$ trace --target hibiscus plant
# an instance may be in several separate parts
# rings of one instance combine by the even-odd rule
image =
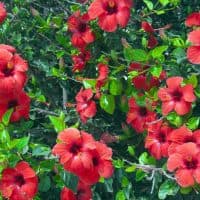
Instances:
[[[0,2],[0,199],[17,200],[149,200],[168,199],[172,200],[199,199],[200,185],[200,82],[200,4],[199,0],[190,1],[186,0],[51,0],[47,1],[39,0],[6,0]]]

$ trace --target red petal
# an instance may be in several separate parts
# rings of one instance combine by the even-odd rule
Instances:
[[[103,14],[99,17],[99,25],[103,30],[108,32],[112,32],[116,31],[117,27],[117,21],[116,14],[109,15]]]
[[[167,82],[167,85],[170,89],[175,90],[178,88],[179,88],[179,87],[181,84],[183,80],[183,79],[184,78],[180,77],[176,76],[178,77],[172,77],[168,78],[166,82]]]
[[[177,153],[173,153],[175,154],[170,155],[167,161],[167,169],[172,172],[173,171],[181,166],[183,162],[183,159],[181,155]]]
[[[195,12],[191,14],[187,17],[185,24],[187,25],[185,26],[190,26],[188,27],[193,26],[200,26],[200,13],[199,12]]]
[[[88,14],[90,18],[90,19],[94,19],[96,18],[105,12],[103,8],[102,1],[100,0],[96,0],[92,2],[88,10]]]
[[[123,8],[118,11],[116,16],[118,24],[122,27],[122,28],[126,26],[129,20],[130,16],[130,9],[125,7]]]
[[[200,46],[200,30],[195,30],[191,32],[190,32],[188,36],[188,40],[192,43],[192,45],[196,46]]]
[[[186,102],[183,100],[179,101],[181,102],[176,102],[174,108],[174,109],[177,113],[177,114],[181,115],[185,115],[186,114],[190,111],[191,107],[191,103]]]
[[[181,88],[181,89],[183,96],[184,100],[188,102],[192,102],[196,100],[196,96],[194,94],[194,90],[192,85],[187,85]]]
[[[187,51],[187,57],[190,62],[194,64],[200,64],[200,46],[192,46],[188,48]]]
[[[192,171],[190,170],[184,169],[180,169],[179,171],[178,169],[175,175],[177,181],[180,186],[185,187],[193,186],[195,183],[194,179],[192,175]]]
[[[163,102],[162,105],[162,111],[163,115],[166,115],[174,109],[175,103],[174,101],[169,101],[167,102]]]

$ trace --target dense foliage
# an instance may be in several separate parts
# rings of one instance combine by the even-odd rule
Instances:
[[[0,199],[22,200],[32,199],[91,200],[109,199],[122,200],[189,199],[199,199],[200,183],[200,153],[199,149],[200,139],[200,108],[199,104],[200,92],[199,85],[200,39],[200,4],[199,0],[190,1],[186,0],[115,0],[70,0],[54,0],[50,1],[34,0],[5,0],[0,6],[0,147]]]

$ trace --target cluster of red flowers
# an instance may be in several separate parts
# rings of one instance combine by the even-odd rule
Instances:
[[[32,200],[33,198],[36,194],[38,189],[38,178],[36,175],[35,171],[31,168],[27,162],[21,161],[14,167],[16,168],[7,168],[3,170],[1,179],[0,180],[0,191],[3,197],[10,200]]]
[[[16,53],[16,49],[13,47],[8,45],[2,44],[0,44],[0,121],[7,110],[13,108],[13,112],[10,120],[13,122],[19,121],[22,118],[28,119],[29,117],[30,99],[27,94],[23,91],[23,88],[26,82],[27,76],[26,77],[26,72],[28,69],[28,65],[26,61],[18,54]],[[0,22],[2,23],[5,19],[7,14],[3,3],[0,3]]]
[[[199,12],[195,12],[191,14],[187,17],[185,24],[189,27],[192,27],[194,30],[188,34],[188,39],[190,43],[191,41],[191,46],[188,48],[187,53],[187,57],[190,62],[194,64],[200,64],[200,29],[199,31],[200,23],[200,14]]]
[[[89,200],[88,195],[90,198],[91,194],[90,185],[97,183],[100,177],[108,178],[112,176],[113,172],[113,168],[111,158],[112,160],[112,150],[104,144],[100,142],[95,141],[91,135],[86,132],[73,128],[69,128],[59,133],[58,137],[59,143],[54,146],[52,150],[53,154],[58,156],[62,165],[63,165],[64,169],[78,176],[80,181],[78,187],[78,191],[75,195],[70,189],[64,188],[61,194],[61,199],[76,199]]]

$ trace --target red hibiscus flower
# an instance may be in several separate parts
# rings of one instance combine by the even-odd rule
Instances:
[[[154,48],[158,43],[158,42],[154,35],[155,30],[154,29],[151,24],[148,24],[150,23],[143,21],[141,26],[143,30],[149,34],[149,37],[147,47],[150,48]]]
[[[86,185],[83,183],[79,181],[77,191],[76,195],[75,193],[74,195],[73,191],[65,187],[63,189],[61,193],[61,198],[59,199],[64,200],[92,200],[92,192],[90,186]]]
[[[34,171],[29,165],[27,162],[21,161],[14,167],[16,168],[7,168],[3,170],[1,179],[0,180],[0,189],[2,196],[11,200],[31,200],[36,195],[38,186],[38,179],[35,172]]]
[[[89,61],[91,57],[91,56],[89,51],[82,50],[78,55],[73,55],[72,57],[73,63],[73,67],[72,71],[74,72],[78,71],[79,72],[83,70],[88,60]]]
[[[13,109],[13,113],[12,113],[10,121],[12,122],[16,122],[20,120],[21,118],[28,119],[29,119],[30,103],[30,98],[24,91],[20,91],[19,93],[12,94],[5,96],[1,96],[0,101],[0,119],[2,119],[2,117],[8,109],[14,108]]]
[[[7,15],[7,14],[4,3],[0,2],[0,23],[4,23],[3,22],[5,19]]]
[[[70,16],[67,22],[69,30],[72,34],[72,36],[71,41],[74,46],[82,49],[85,48],[86,45],[92,43],[95,39],[95,37],[93,33],[88,24],[88,19],[89,19],[87,14],[82,15],[81,16],[80,11],[76,11],[72,16]]]
[[[164,79],[165,79],[166,75],[165,71],[162,71],[159,78],[155,77],[146,78],[148,77],[146,70],[150,67],[146,66],[142,66],[141,64],[137,63],[131,63],[129,68],[128,70],[129,72],[134,71],[136,71],[140,73],[141,74],[137,76],[132,79],[132,82],[135,88],[139,90],[142,90],[149,91],[151,88],[156,87],[160,85],[160,81]]]
[[[59,156],[61,165],[64,165],[65,170],[69,171],[75,174],[80,174],[78,173],[83,172],[88,169],[88,170],[92,168],[93,166],[91,155],[90,156],[89,150],[96,148],[94,142],[95,142],[92,136],[89,134],[83,131],[79,131],[78,129],[73,128],[69,128],[59,133],[58,138],[60,142],[53,147],[52,152],[55,155]]]
[[[171,142],[171,144],[168,150],[169,155],[170,154],[172,154],[176,151],[176,147],[185,143],[191,142],[196,143],[199,147],[200,143],[200,130],[197,130],[193,132],[190,130],[184,125],[183,126],[179,128],[172,131],[169,137],[169,139]]]
[[[150,111],[145,107],[141,107],[137,105],[135,100],[134,98],[130,98],[129,101],[129,111],[127,115],[127,123],[131,125],[136,131],[136,132],[141,133],[147,128],[147,123],[150,122],[154,121],[156,118],[156,114],[154,112]]]
[[[98,68],[99,76],[98,76],[96,85],[97,93],[101,88],[101,87],[105,85],[108,78],[109,70],[108,66],[104,64],[100,63],[99,65],[98,63]]]
[[[76,109],[80,116],[82,122],[85,123],[87,122],[88,118],[91,118],[95,116],[97,111],[95,102],[92,100],[93,94],[92,89],[88,89],[84,90],[82,88],[76,96],[76,103],[77,101]]]
[[[98,18],[98,23],[100,27],[104,30],[108,32],[112,32],[116,31],[118,25],[121,27],[125,27],[127,24],[129,20],[130,16],[130,9],[132,5],[132,1],[130,0],[119,0],[121,1],[115,0],[94,0],[91,4],[88,11],[89,16],[91,20]]]
[[[172,130],[171,128],[165,125],[164,126],[162,121],[160,121],[156,123],[148,126],[148,134],[145,140],[145,148],[147,148],[151,154],[151,155],[157,159],[161,159],[163,157],[168,157],[168,148],[170,144],[169,137]]]
[[[168,160],[167,163],[167,169],[172,172],[173,171],[175,171],[175,176],[177,181],[180,186],[185,187],[193,186],[196,183],[194,182],[200,183],[200,153],[199,148],[195,145],[197,144],[193,143],[189,142],[179,146],[176,148],[176,152],[175,153],[170,155]]]
[[[190,32],[188,36],[188,40],[192,43],[192,47],[191,45],[187,50],[187,57],[190,62],[194,64],[200,64],[200,30],[195,30],[191,32]]]
[[[163,115],[166,115],[173,110],[174,110],[180,115],[184,115],[188,113],[190,111],[192,102],[194,102],[196,98],[194,94],[193,86],[189,84],[185,85],[186,86],[181,86],[183,79],[182,77],[172,77],[167,79],[167,88],[160,88],[158,92],[158,96],[162,102],[162,111]]]
[[[112,158],[112,149],[107,147],[105,144],[98,142],[96,142],[96,148],[91,151],[90,152],[90,153],[92,157],[93,168],[89,170],[84,171],[80,171],[80,174],[78,175],[82,181],[83,182],[89,185],[97,183],[99,181],[100,177],[109,178],[112,176],[113,172]]]
[[[186,26],[190,27],[193,26],[200,26],[200,13],[199,12],[195,12],[191,14],[190,14],[187,18],[185,22]]]
[[[6,45],[0,45],[0,94],[4,94],[5,95],[9,93],[14,92],[14,93],[21,90],[23,88],[26,81],[26,76],[25,72],[27,71],[28,67],[27,62],[21,58],[18,54],[14,53],[15,49],[10,46]]]

